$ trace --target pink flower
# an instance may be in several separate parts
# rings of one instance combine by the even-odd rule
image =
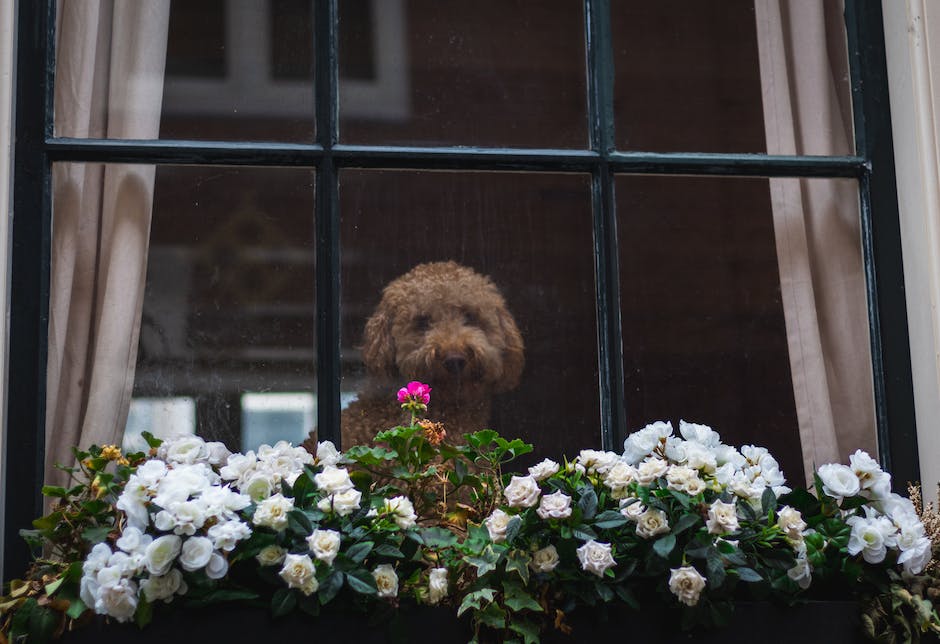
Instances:
[[[398,392],[397,396],[399,403],[405,404],[411,402],[420,403],[424,405],[429,404],[431,387],[429,385],[421,383],[417,381],[412,381],[405,387],[401,388]]]

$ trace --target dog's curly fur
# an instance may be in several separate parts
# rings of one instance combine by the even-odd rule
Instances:
[[[407,381],[417,380],[430,384],[432,388],[429,418],[443,422],[451,440],[488,426],[492,395],[510,390],[517,386],[524,366],[524,341],[499,289],[488,278],[454,261],[421,264],[386,285],[379,304],[365,326],[362,353],[369,383],[342,415],[342,443],[345,448],[359,444],[369,444],[376,433],[407,421],[395,397],[396,390]]]

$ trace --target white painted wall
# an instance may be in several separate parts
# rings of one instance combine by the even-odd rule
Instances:
[[[935,0],[883,0],[892,123],[897,171],[902,242],[912,359],[917,428],[921,473],[926,499],[933,499],[940,474],[940,319],[940,157],[940,3]]]
[[[14,22],[14,2],[3,0],[0,4],[0,300],[3,304],[0,319],[0,374],[6,374],[9,304],[9,226],[11,206],[11,163],[13,138],[12,131],[12,102],[14,49],[15,41],[13,26]],[[5,421],[4,420],[7,377],[0,377],[0,442],[0,481],[3,481],[3,441]],[[3,512],[2,497],[0,497],[0,549],[2,549],[2,522]],[[0,568],[0,579],[4,578]]]

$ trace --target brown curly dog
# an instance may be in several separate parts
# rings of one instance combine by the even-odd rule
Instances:
[[[450,440],[458,440],[465,433],[484,429],[489,422],[492,395],[510,390],[517,386],[524,364],[524,344],[516,323],[499,291],[490,279],[452,261],[421,264],[386,285],[379,304],[365,326],[362,354],[369,382],[342,415],[342,444],[344,448],[359,444],[369,444],[376,433],[408,421],[396,399],[396,391],[408,381],[417,380],[432,386],[428,418],[445,424]]]

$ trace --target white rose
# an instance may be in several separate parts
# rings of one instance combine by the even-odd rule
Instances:
[[[334,511],[340,516],[346,516],[359,509],[362,495],[357,489],[353,488],[342,492],[322,498],[318,503],[318,509],[324,512]]]
[[[663,441],[674,433],[671,422],[660,421],[651,424],[640,430],[629,435],[625,441],[623,459],[632,465],[637,464],[647,456]]]
[[[239,541],[249,538],[252,532],[248,525],[238,520],[219,522],[210,528],[207,533],[212,542],[215,549],[231,552],[235,547]]]
[[[621,462],[621,457],[617,453],[594,450],[582,450],[579,455],[578,462],[584,466],[588,473],[596,473],[602,476],[606,474],[616,463]]]
[[[904,549],[898,557],[897,563],[903,566],[905,572],[916,575],[922,572],[931,559],[931,551],[932,543],[929,537],[924,536],[918,538]]]
[[[648,539],[663,533],[668,533],[670,528],[668,523],[668,519],[665,513],[655,508],[649,508],[637,517],[636,535]]]
[[[125,622],[130,620],[136,611],[138,603],[136,583],[126,579],[122,579],[116,584],[105,586],[101,586],[98,590],[96,601],[94,607],[95,611],[100,614],[105,614],[115,618],[118,622]]]
[[[141,532],[140,528],[128,527],[124,529],[121,537],[115,543],[120,549],[127,553],[133,553],[144,550],[152,541],[152,537]]]
[[[552,476],[558,472],[560,468],[560,464],[549,459],[545,459],[534,466],[528,468],[529,474],[537,481],[542,481]]]
[[[789,506],[783,506],[778,512],[777,527],[786,535],[789,540],[794,541],[802,540],[803,536],[803,531],[806,529],[807,525],[799,511]]]
[[[612,492],[612,498],[617,499],[621,498],[626,495],[629,484],[637,480],[637,469],[623,461],[620,461],[608,470],[603,482]]]
[[[228,571],[229,565],[227,559],[218,552],[213,552],[208,562],[205,567],[206,576],[210,579],[220,579],[224,577]]]
[[[90,551],[83,564],[83,573],[86,575],[94,575],[103,568],[108,565],[109,560],[113,553],[107,543],[98,543]]]
[[[317,444],[316,460],[320,465],[327,466],[336,466],[340,461],[342,457],[341,453],[336,448],[334,444],[330,441],[324,441]]]
[[[716,499],[711,505],[708,512],[708,518],[706,522],[706,526],[710,534],[725,534],[733,532],[739,529],[739,524],[736,512],[736,505],[733,501],[729,504]]]
[[[181,535],[192,535],[203,526],[207,518],[206,507],[199,499],[177,503],[172,504],[169,509],[173,515],[175,526],[173,529],[174,533]]]
[[[318,488],[328,494],[334,494],[348,490],[353,488],[354,486],[346,469],[330,466],[326,466],[321,473],[315,475],[315,482]]]
[[[150,500],[148,489],[137,479],[135,475],[131,475],[115,505],[117,509],[124,511],[128,520],[127,525],[143,530],[147,529],[150,519],[147,504]]]
[[[223,480],[240,481],[239,487],[241,487],[241,482],[245,480],[253,471],[258,462],[256,455],[252,450],[244,454],[236,453],[231,454],[228,458],[225,466],[220,469],[220,475]]]
[[[510,507],[534,507],[538,502],[541,490],[534,477],[530,476],[521,477],[513,475],[511,479],[510,484],[504,489],[504,493],[507,503]]]
[[[857,495],[861,489],[861,485],[858,477],[850,467],[840,464],[826,464],[820,466],[817,473],[822,481],[824,493],[839,500],[845,497],[849,497]]]
[[[182,539],[176,535],[166,535],[153,540],[147,547],[145,551],[145,566],[151,575],[163,575],[167,573],[175,560],[180,553],[182,545]]]
[[[804,553],[803,555],[797,558],[794,566],[787,570],[788,577],[798,584],[804,590],[810,587],[812,580],[812,570]]]
[[[731,466],[732,472],[745,466],[747,461],[740,452],[732,446],[720,444],[711,449],[716,459],[716,464],[720,467],[727,465]]]
[[[224,444],[220,442],[207,442],[206,445],[207,454],[206,459],[209,464],[213,466],[219,466],[226,463],[231,453]]]
[[[568,517],[572,514],[571,503],[571,497],[559,491],[552,494],[542,496],[540,504],[536,511],[539,517],[543,519],[563,519]]]
[[[590,540],[576,550],[580,562],[583,570],[594,574],[599,577],[603,577],[606,570],[616,565],[615,561],[612,555],[612,548],[610,544],[600,543],[593,540]]]
[[[331,565],[339,552],[341,543],[341,536],[339,532],[327,529],[316,529],[306,540],[310,550],[318,560],[324,561],[327,565]]]
[[[644,461],[637,466],[637,479],[640,484],[647,486],[657,479],[665,475],[669,468],[668,462],[657,457],[653,457]]]
[[[381,564],[374,569],[372,574],[376,582],[377,590],[377,596],[381,598],[393,598],[397,596],[398,592],[399,579],[395,571],[394,567],[389,564]]]
[[[559,563],[560,559],[557,550],[554,545],[551,544],[536,551],[532,554],[532,558],[529,564],[530,568],[535,572],[540,573],[548,573],[553,571]]]
[[[263,548],[255,557],[261,566],[272,566],[282,564],[285,558],[287,553],[286,549],[276,545],[270,545]]]
[[[407,529],[412,527],[416,524],[417,518],[412,502],[404,495],[385,500],[383,511],[391,516],[400,529]]]
[[[686,493],[692,496],[699,494],[706,488],[703,480],[699,478],[697,470],[687,466],[670,466],[666,474],[667,484],[668,488]]]
[[[166,474],[168,470],[166,463],[158,459],[152,459],[146,461],[137,467],[134,475],[143,486],[150,488],[155,488],[158,483]]]
[[[100,587],[96,579],[92,576],[84,575],[80,581],[80,597],[86,606],[93,607],[96,605],[98,595],[100,591]]]
[[[440,567],[432,569],[429,574],[429,594],[428,599],[430,604],[438,604],[442,599],[448,595],[448,587],[447,568]]]
[[[679,422],[679,432],[685,440],[699,444],[703,446],[712,448],[717,447],[720,443],[720,436],[711,428],[705,425],[692,423],[681,420]]]
[[[502,510],[497,508],[493,512],[484,522],[491,540],[495,543],[501,543],[505,541],[507,530],[514,517],[508,514]]]
[[[709,448],[694,442],[690,442],[685,444],[685,465],[695,470],[701,470],[707,473],[713,473],[717,468],[717,460],[713,451]]]
[[[269,527],[278,532],[282,531],[288,526],[288,514],[294,507],[293,499],[286,498],[279,493],[260,502],[256,509],[252,520],[255,525]]]
[[[896,528],[887,517],[866,517],[852,516],[845,521],[852,529],[847,547],[848,554],[855,555],[861,553],[865,561],[872,564],[880,563],[885,558],[888,546],[893,544],[896,539]]]
[[[184,464],[193,464],[206,459],[208,455],[207,445],[203,439],[195,435],[191,435],[170,440],[162,444],[158,450],[158,454],[165,460],[171,463]]]
[[[195,536],[187,539],[182,545],[181,553],[179,559],[180,563],[184,570],[189,571],[195,571],[204,568],[209,561],[213,552],[213,545],[211,540],[205,537]]]
[[[318,582],[315,575],[315,568],[313,562],[308,555],[287,554],[285,558],[284,564],[279,574],[281,578],[285,581],[290,588],[297,588],[306,595],[310,595],[318,589]]]
[[[245,484],[241,486],[240,491],[249,497],[252,501],[259,502],[271,496],[275,488],[275,482],[271,474],[264,472],[256,472],[250,476]]]
[[[677,569],[671,569],[671,573],[669,581],[669,588],[672,593],[677,596],[680,602],[689,606],[694,606],[699,602],[700,595],[706,584],[706,580],[694,567],[688,566],[684,566]]]
[[[638,521],[639,517],[648,509],[634,497],[629,499],[624,499],[620,501],[620,512],[623,516],[632,521]]]
[[[166,510],[162,510],[154,516],[154,526],[158,530],[166,532],[172,530],[176,525],[176,520],[173,514]]]
[[[182,584],[182,574],[179,570],[174,568],[165,575],[159,576],[152,576],[147,579],[140,580],[140,588],[148,602],[153,603],[159,600],[163,600],[168,603],[172,600],[174,595],[180,588]]]

